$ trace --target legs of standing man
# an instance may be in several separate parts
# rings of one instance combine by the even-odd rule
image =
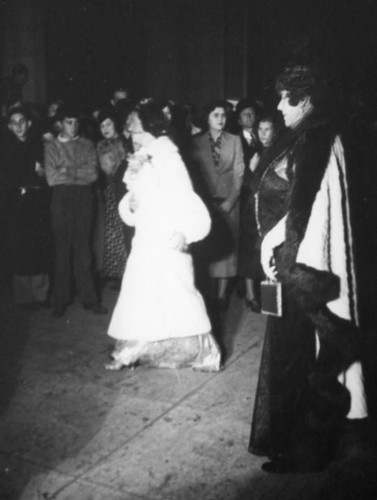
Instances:
[[[73,231],[73,225],[75,216],[74,197],[74,191],[72,191],[72,186],[56,186],[53,190],[51,209],[53,237],[54,241],[54,269],[52,299],[53,303],[53,315],[57,317],[63,315],[70,298],[70,280],[71,270],[70,261],[72,245]]]
[[[55,249],[54,281],[53,290],[53,316],[58,317],[63,315],[70,298],[71,259],[73,256],[73,270],[79,297],[85,308],[100,314],[106,314],[106,309],[99,305],[94,287],[91,265],[92,257],[90,243],[93,215],[93,202],[91,186],[76,186],[58,186],[54,188],[52,204],[52,221]]]
[[[92,228],[93,214],[93,194],[90,186],[80,186],[79,198],[75,200],[76,204],[76,210],[75,223],[73,231],[73,257],[74,273],[79,299],[84,304],[92,304],[97,302],[97,298],[94,287],[92,271],[92,253],[90,245]]]

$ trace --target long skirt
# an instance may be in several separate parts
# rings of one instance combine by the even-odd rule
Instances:
[[[249,451],[254,454],[273,458],[286,451],[291,447],[299,422],[302,409],[303,396],[307,391],[308,380],[315,360],[315,339],[314,328],[304,316],[285,310],[283,318],[268,317],[254,406]]]
[[[176,369],[188,367],[201,371],[209,371],[216,372],[221,369],[221,353],[219,348],[211,333],[206,334],[180,338],[179,337],[157,341],[117,341],[111,356],[115,361],[119,361],[123,366],[132,367],[138,364],[158,368],[167,368]]]
[[[241,192],[240,227],[239,251],[238,274],[243,277],[258,280],[264,279],[264,273],[261,264],[261,258],[260,254],[261,248],[261,237],[259,234],[256,219],[254,203],[254,198],[251,190],[245,189]]]
[[[317,355],[316,332],[312,320],[299,309],[289,297],[283,297],[283,318],[268,318],[257,388],[251,431],[249,450],[253,454],[267,456],[273,460],[281,458],[287,461],[297,473],[323,469],[338,455],[344,434],[354,420],[347,418],[351,405],[351,396],[349,388],[341,381],[336,367],[337,353],[328,338],[322,337]],[[357,379],[358,374],[357,370],[346,371],[350,378]]]
[[[155,239],[149,235],[137,233],[133,241],[131,253],[127,262],[120,292],[109,327],[108,334],[117,340],[112,357],[126,366],[142,363],[163,367],[178,367],[200,365],[212,372],[220,369],[220,351],[211,334],[211,326],[202,296],[196,288],[194,281],[194,272],[191,254],[151,244]]]
[[[104,193],[104,249],[102,273],[104,277],[113,278],[121,278],[124,272],[127,255],[123,229],[124,224],[121,219],[118,210],[118,204],[116,198],[114,177],[108,177],[107,184]]]

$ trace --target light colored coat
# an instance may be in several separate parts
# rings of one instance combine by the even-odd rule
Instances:
[[[230,207],[230,212],[222,214],[227,223],[230,228],[232,236],[234,240],[231,252],[223,258],[211,263],[210,270],[210,275],[213,277],[223,278],[237,275],[238,259],[239,221],[240,217],[239,210],[239,202],[240,194],[244,173],[244,168],[243,154],[241,142],[239,137],[225,132],[222,135],[219,165],[216,168],[213,160],[210,142],[209,132],[193,138],[191,155],[193,162],[192,167],[199,170],[199,174],[205,185],[207,191],[210,198],[225,201]],[[228,233],[223,237],[230,237]]]
[[[128,259],[120,293],[108,331],[111,337],[124,340],[153,341],[204,334],[211,331],[211,327],[202,297],[195,286],[192,258],[189,251],[180,251],[171,247],[171,239],[175,232],[183,233],[188,244],[203,238],[208,234],[211,224],[208,212],[204,204],[193,190],[189,176],[176,147],[167,137],[159,137],[147,148],[138,152],[135,156],[140,158],[139,168],[132,168],[132,161],[124,177],[129,191],[120,203],[119,210],[121,217],[126,224],[136,226],[130,255]]]

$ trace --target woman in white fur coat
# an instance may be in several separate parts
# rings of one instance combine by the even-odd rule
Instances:
[[[220,369],[220,352],[211,335],[211,326],[202,296],[195,287],[193,263],[189,249],[189,245],[206,237],[210,230],[211,222],[206,207],[193,190],[189,176],[176,146],[167,136],[165,119],[160,108],[151,100],[140,103],[132,116],[130,130],[136,152],[129,160],[129,166],[124,178],[128,191],[118,207],[124,223],[135,227],[135,234],[123,279],[120,293],[108,330],[109,335],[117,340],[111,361],[105,368],[114,370],[140,363],[161,367],[180,367],[189,365],[197,369],[216,371]]]

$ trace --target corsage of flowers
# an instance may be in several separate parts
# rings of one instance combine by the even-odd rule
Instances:
[[[151,161],[152,157],[149,155],[138,151],[132,154],[127,155],[128,166],[124,176],[123,180],[127,185],[129,190],[132,182],[137,176],[141,169],[146,165],[152,165]]]

